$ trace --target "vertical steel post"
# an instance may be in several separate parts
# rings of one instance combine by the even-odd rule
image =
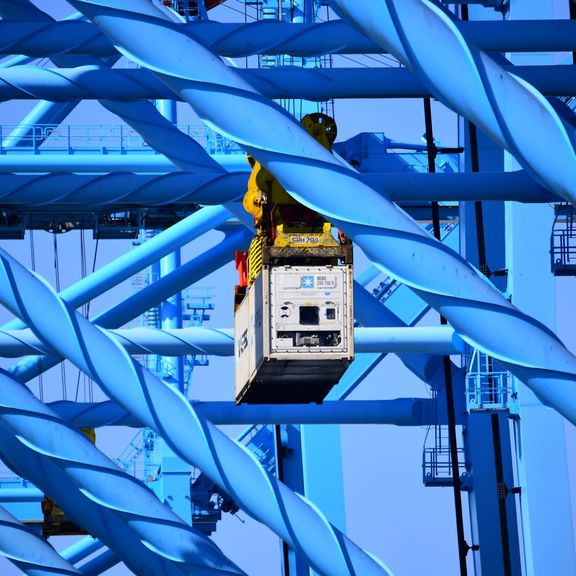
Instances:
[[[530,389],[521,384],[519,390],[520,420],[516,427],[516,449],[518,453],[526,571],[529,576],[544,574],[570,575],[576,573],[576,555],[574,539],[571,496],[565,437],[565,424],[562,418],[542,405]],[[509,290],[513,301],[554,330],[557,311],[555,281],[550,272],[550,257],[548,249],[553,220],[553,212],[548,205],[532,205],[506,203],[506,255],[509,274]],[[554,18],[554,6],[552,2],[527,0],[511,4],[510,19]],[[510,57],[517,64],[534,61],[534,56],[513,53]],[[519,166],[512,156],[505,155],[506,170],[515,170]],[[553,55],[542,53],[536,57],[539,63],[551,62]],[[537,132],[540,140],[548,143],[545,134]]]

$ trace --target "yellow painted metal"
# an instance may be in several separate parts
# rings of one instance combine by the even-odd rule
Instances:
[[[267,224],[265,215],[266,207],[271,207],[275,205],[298,205],[298,202],[291,197],[271,173],[248,154],[248,162],[253,167],[248,183],[248,188],[243,200],[243,208],[254,217],[254,224],[256,228],[260,228]],[[335,121],[327,115],[320,113],[313,113],[303,117],[300,124],[321,144],[331,151],[337,132]],[[282,224],[281,216],[276,215],[276,224]]]
[[[263,254],[263,249],[265,238],[260,232],[252,239],[248,253],[248,283],[250,287],[259,274],[262,268]]]
[[[316,227],[294,229],[285,227],[283,224],[278,226],[276,236],[274,243],[275,246],[308,247],[328,247],[339,246],[339,244],[334,238],[331,233],[331,224],[328,222],[323,222],[322,228],[322,232],[318,232]]]

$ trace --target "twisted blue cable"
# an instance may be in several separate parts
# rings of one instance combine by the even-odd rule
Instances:
[[[230,216],[229,212],[221,206],[208,206],[190,215],[183,220],[172,226],[136,248],[124,254],[108,264],[63,290],[62,297],[74,307],[78,307],[95,298],[145,268],[158,259],[170,253],[214,228],[226,222]],[[18,329],[26,327],[20,320],[16,319],[4,325],[4,329]]]
[[[5,252],[0,251],[0,300],[32,328],[34,332],[62,355],[68,358],[99,384],[107,395],[136,416],[139,420],[158,432],[181,458],[199,468],[228,493],[245,511],[266,524],[306,557],[314,568],[321,573],[335,576],[356,575],[364,576],[389,574],[387,569],[333,527],[313,505],[264,472],[252,454],[229,438],[197,413],[184,396],[158,379],[129,357],[117,343],[64,302],[44,283],[27,271]]]
[[[501,146],[513,154],[523,167],[548,188],[572,204],[576,204],[576,156],[574,149],[576,134],[574,126],[563,120],[544,97],[532,86],[513,73],[507,71],[491,57],[469,42],[446,12],[429,0],[330,0],[330,4],[340,16],[393,54],[405,65],[418,75],[429,88],[434,96],[477,125]]]
[[[172,160],[177,159],[180,166],[194,172],[225,172],[222,168],[209,156],[198,142],[180,131],[168,120],[164,118],[152,103],[144,100],[128,104],[114,99],[101,98],[99,103],[105,108],[122,119],[149,143],[154,141],[154,148]],[[78,56],[63,54],[53,56],[52,60],[60,69],[67,66],[76,67],[85,66],[94,73],[113,74],[111,68],[119,58],[118,54],[104,61],[89,55]],[[27,118],[34,117],[36,123],[59,123],[75,108],[69,104],[49,106],[44,102],[37,106]],[[0,13],[8,12],[15,17],[23,18],[32,12],[40,22],[54,22],[53,18],[43,12],[27,0],[20,0],[16,2],[8,2],[0,0]],[[23,138],[30,134],[30,127],[23,126],[16,129],[5,141],[8,148],[15,145],[21,145]],[[26,75],[31,73],[29,67]],[[99,83],[93,79],[91,83]]]
[[[238,143],[274,174],[288,191],[302,203],[320,212],[355,240],[368,256],[394,277],[407,285],[448,319],[454,328],[467,343],[496,358],[533,390],[543,402],[556,409],[572,422],[576,424],[576,359],[550,330],[517,309],[460,257],[434,239],[393,204],[360,181],[357,174],[342,164],[312,138],[281,108],[265,99],[215,56],[180,32],[178,26],[165,21],[151,6],[146,14],[142,12],[144,5],[127,0],[121,3],[121,8],[107,6],[93,0],[72,0],[72,4],[96,22],[126,56],[153,71],[172,89],[188,101],[207,124]],[[362,2],[367,14],[377,17],[383,2]],[[149,47],[137,39],[156,35],[165,50]],[[557,168],[555,142],[549,144],[556,160],[548,165]],[[187,60],[175,58],[176,54],[188,54]],[[571,174],[568,184],[576,186]],[[566,152],[565,148],[558,153],[559,159]]]
[[[140,174],[121,172],[105,174],[78,174],[52,172],[47,174],[0,174],[0,200],[3,206],[22,211],[46,206],[50,211],[75,212],[121,209],[130,206],[158,206],[168,204],[190,204],[197,203],[208,205],[232,201],[244,193],[247,186],[248,174],[240,172],[225,174],[193,174],[185,172],[172,172],[161,174]],[[435,199],[441,201],[478,200],[512,200],[526,202],[553,202],[561,199],[539,185],[524,171],[500,173],[448,173],[444,174],[378,173],[366,173],[360,175],[361,180],[375,189],[383,192],[394,201],[429,201]]]
[[[154,125],[169,129],[175,138],[188,138],[183,134],[177,135],[177,131],[169,122],[160,120],[149,102],[135,102],[141,99],[175,98],[174,94],[160,81],[144,69],[112,69],[98,65],[85,65],[72,68],[49,68],[25,66],[0,69],[0,98],[7,100],[39,98],[55,102],[97,99],[107,108],[122,118],[140,133],[147,124],[141,120],[151,116]],[[436,93],[425,82],[407,68],[320,68],[279,67],[263,69],[237,69],[237,74],[265,96],[272,99],[291,98],[302,98],[313,101],[322,101],[332,98],[419,98]],[[528,82],[547,96],[575,95],[576,66],[543,66],[510,66],[502,67],[503,72],[514,74],[521,82]],[[186,156],[180,154],[181,161]]]
[[[94,175],[81,175],[66,173],[55,173],[25,176],[13,174],[0,175],[0,201],[4,207],[33,208],[43,207],[47,209],[67,212],[108,210],[123,206],[164,206],[168,204],[194,204],[213,205],[234,200],[242,196],[246,190],[248,175],[242,172],[230,173],[217,172],[194,174],[183,172],[173,172],[159,175],[116,172],[115,173]]]
[[[140,328],[109,330],[109,335],[119,342],[129,354],[151,354],[165,356],[196,354],[223,356],[234,356],[234,338],[233,329],[220,329],[204,327],[193,327],[178,329]],[[359,353],[384,352],[441,354],[451,354],[464,353],[464,344],[450,327],[382,327],[375,322],[368,328],[354,328],[355,351]],[[54,353],[29,330],[4,330],[0,329],[0,357],[17,357],[32,354]]]
[[[142,573],[145,566],[154,567],[158,574],[172,574],[181,576],[190,572],[209,575],[245,574],[228,560],[211,540],[193,529],[157,499],[155,495],[139,481],[122,471],[81,433],[70,427],[27,389],[16,382],[5,373],[0,373],[0,453],[4,461],[54,499],[69,516],[112,549],[137,573]]]
[[[25,526],[16,518],[1,506],[0,509],[0,554],[30,576],[80,576],[81,574],[71,563],[63,558],[40,536]]]
[[[227,233],[225,238],[209,251],[184,264],[179,268],[92,319],[94,323],[105,328],[112,328],[123,325],[144,313],[152,307],[163,301],[224,265],[231,259],[235,250],[247,248],[251,235],[244,227],[240,226],[236,229]],[[39,357],[35,356],[24,358],[9,368],[11,373],[20,383],[27,382],[60,362],[62,358],[56,355]],[[86,285],[82,280],[62,292],[62,297],[69,296],[75,307],[80,306],[82,302],[90,300],[92,289],[101,283],[97,282]],[[148,244],[157,237],[143,245]]]
[[[108,332],[131,354],[152,354],[166,356],[193,354],[199,354],[221,356],[234,356],[234,338],[232,329],[219,329],[204,327],[191,327],[182,329],[168,330],[153,328],[136,328],[120,330],[112,330]],[[0,357],[18,357],[33,354],[49,354],[55,352],[49,348],[29,330],[12,331],[0,329]],[[434,338],[432,344],[450,347],[451,334],[444,330],[443,334],[437,333],[439,338]]]
[[[286,54],[294,56],[314,56],[324,54],[366,54],[381,53],[383,48],[344,21],[338,20],[313,24],[301,23],[296,24],[267,20],[261,20],[248,23],[227,23],[211,21],[197,21],[186,26],[186,33],[195,38],[212,51],[223,56],[242,57],[258,54]],[[45,22],[34,22],[24,17],[22,22],[0,21],[0,54],[22,54],[35,57],[46,57],[63,53],[100,56],[110,56],[116,53],[114,46],[98,28],[88,22],[73,21]],[[481,49],[490,52],[505,52],[572,51],[576,46],[575,35],[576,23],[566,20],[533,20],[529,21],[485,21],[456,23],[461,32]]]

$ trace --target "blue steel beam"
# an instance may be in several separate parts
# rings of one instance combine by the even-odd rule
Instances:
[[[171,252],[225,222],[230,216],[229,212],[221,206],[203,208],[159,234],[145,243],[119,257],[110,263],[62,291],[61,295],[72,307],[78,307],[101,295],[117,284],[129,278],[161,257]],[[25,327],[20,320],[14,320],[5,325],[3,329],[17,329]]]
[[[405,327],[406,323],[389,309],[379,303],[367,290],[355,283],[354,297],[355,309],[355,317],[361,325],[368,326],[381,325],[401,327]],[[445,389],[445,377],[442,357],[438,355],[412,352],[399,353],[400,359],[410,371],[436,391]],[[463,390],[465,369],[451,362],[452,376],[455,390]],[[421,310],[422,314],[426,312],[426,307],[422,305]],[[459,400],[463,403],[463,393]],[[458,406],[463,410],[464,406]]]
[[[335,20],[329,22],[310,24],[290,24],[262,20],[246,24],[198,21],[186,26],[186,32],[197,39],[212,51],[226,57],[243,57],[255,54],[286,54],[294,56],[312,56],[322,54],[371,54],[382,53],[382,47],[353,28],[346,22]],[[117,53],[113,45],[92,23],[66,20],[58,22],[0,21],[0,55],[22,54],[37,58],[46,57],[63,53],[100,56],[110,56]],[[569,20],[531,20],[527,21],[515,21],[457,22],[457,26],[464,36],[481,49],[490,52],[532,52],[571,51],[576,49],[576,23]]]
[[[37,502],[43,499],[43,493],[39,490],[32,488],[2,488],[0,491],[0,502],[3,503],[26,502]]]
[[[573,143],[576,139],[575,127],[561,117],[538,91],[514,72],[510,72],[466,39],[446,12],[428,0],[329,0],[330,5],[338,14],[392,53],[406,66],[421,78],[435,97],[478,126],[502,147],[514,155],[518,162],[544,185],[572,204],[576,204],[576,183],[573,176],[576,170],[576,156]],[[457,69],[459,74],[455,75],[449,71]]]
[[[83,564],[79,569],[83,576],[98,576],[118,564],[121,560],[113,551],[108,549],[96,557]]]
[[[0,452],[4,461],[46,493],[77,523],[118,553],[131,569],[141,574],[147,566],[161,574],[183,575],[191,572],[208,575],[245,574],[224,556],[213,542],[181,521],[169,508],[165,506],[139,481],[122,471],[93,445],[84,434],[68,426],[26,388],[2,373],[0,377]]]
[[[153,142],[156,150],[172,159],[176,158],[180,166],[192,171],[212,171],[221,169],[206,153],[200,144],[178,130],[169,119],[165,118],[150,101],[140,101],[127,104],[114,99],[100,99],[100,105],[119,117],[143,137],[147,143]],[[25,124],[36,123],[59,123],[74,107],[67,104],[55,107],[40,103],[12,134],[3,142],[3,146],[10,148],[20,145],[30,136],[30,128]],[[77,67],[86,66],[93,70],[108,70],[118,61],[118,54],[103,61],[91,56],[73,56],[65,55],[55,55],[52,59],[55,64],[61,68],[67,66]],[[39,17],[54,21],[26,0],[22,0],[9,8],[16,13],[16,7],[22,10],[23,17],[29,9],[35,8],[39,13]],[[6,3],[0,1],[0,14]],[[78,13],[70,17],[74,19],[82,15]],[[40,145],[41,141],[34,144]],[[42,132],[48,134],[47,130]]]
[[[4,149],[20,146],[30,139],[32,132],[30,125],[37,124],[60,124],[75,108],[77,103],[73,102],[63,103],[56,103],[41,101],[27,114],[18,127],[13,130],[8,137],[3,140],[2,145]],[[24,20],[35,10],[36,19],[44,25],[55,22],[52,18],[32,4],[29,0],[22,0],[18,2],[9,2],[2,0],[0,4],[0,16],[9,13],[13,19],[17,17]],[[79,60],[69,56],[56,56],[53,60],[56,65],[64,65],[65,60],[71,66],[80,64]],[[73,21],[82,15],[77,13],[71,17]],[[111,61],[116,62],[118,58],[115,54]],[[81,62],[87,64],[91,62]]]
[[[88,374],[113,399],[162,436],[178,456],[201,470],[227,493],[247,512],[271,528],[307,559],[319,572],[337,576],[355,574],[363,576],[389,574],[387,568],[329,524],[320,512],[265,472],[248,452],[199,415],[182,395],[134,362],[116,343],[57,296],[48,286],[28,272],[5,252],[0,252],[2,262],[0,273],[0,300],[60,353]],[[58,335],[53,329],[58,325]]]
[[[134,69],[112,69],[94,65],[74,68],[50,68],[27,66],[0,69],[0,96],[1,100],[42,99],[55,102],[63,102],[94,99],[108,103],[105,105],[137,129],[131,118],[138,123],[139,115],[125,106],[134,106],[133,101],[144,99],[162,99],[175,97],[171,90],[146,70]],[[277,67],[260,69],[235,69],[236,73],[265,96],[272,99],[294,99],[301,98],[312,101],[346,98],[420,98],[436,95],[435,90],[416,74],[405,68],[317,68]],[[576,94],[576,65],[558,66],[499,66],[502,72],[531,84],[543,94],[550,96],[570,96]],[[540,95],[540,104],[552,113],[552,109]],[[146,110],[150,103],[140,102],[136,107]],[[506,142],[502,139],[498,142],[502,145]],[[179,101],[183,96],[176,96]]]
[[[234,338],[233,329],[219,329],[203,327],[190,327],[179,329],[163,329],[137,328],[118,330],[112,330],[108,333],[116,339],[129,354],[149,354],[165,356],[179,356],[189,354],[200,354],[220,356],[234,356]],[[359,353],[381,352],[396,353],[462,354],[465,348],[464,343],[450,327],[372,327],[354,329],[354,350]],[[0,330],[0,357],[16,357],[33,354],[47,354],[54,353],[30,330]]]
[[[239,144],[273,173],[294,198],[324,215],[335,225],[352,237],[368,256],[444,315],[466,342],[499,360],[534,391],[543,403],[554,408],[576,424],[576,359],[550,330],[516,308],[459,256],[438,242],[393,204],[360,181],[355,174],[306,133],[282,108],[268,101],[207,50],[180,32],[178,26],[163,20],[154,7],[125,0],[120,9],[85,0],[71,0],[72,4],[96,22],[127,57],[152,70],[177,93],[187,100],[206,123]],[[556,150],[561,142],[553,138],[548,143],[554,160],[546,160],[546,170],[552,166],[562,177],[562,187],[551,187],[563,195],[576,185],[563,171],[563,159],[574,156],[573,148]],[[141,43],[137,39],[156,35],[168,49],[160,50]],[[384,4],[363,3],[362,7],[368,15]],[[176,58],[181,53],[190,54],[186,61]],[[350,202],[351,198],[362,198],[363,202]],[[537,165],[542,164],[539,157],[534,159]],[[538,96],[529,103],[540,102]]]
[[[365,286],[377,277],[380,272],[376,266],[372,265],[354,281],[354,300],[355,320],[362,326],[388,326],[401,327],[414,326],[427,311],[429,307],[425,302],[417,298],[404,286],[399,286],[390,297],[381,302],[376,299],[366,290]],[[386,356],[374,353],[358,357],[339,382],[330,392],[327,398],[347,398],[353,391]],[[404,353],[398,356],[406,367],[434,390],[443,392],[444,368],[437,358],[429,355]],[[459,245],[458,236],[459,227],[453,227],[441,242],[455,249]],[[463,389],[464,371],[451,364],[452,377],[456,390]],[[438,418],[445,418],[444,403],[437,404]],[[457,417],[461,416],[459,411]]]
[[[155,206],[170,204],[186,204],[197,203],[208,205],[232,201],[245,193],[248,177],[246,172],[223,174],[195,174],[184,172],[171,172],[163,174],[138,174],[122,172],[103,174],[54,173],[52,169],[62,165],[63,159],[46,157],[50,166],[35,165],[39,157],[35,156],[0,156],[0,173],[12,159],[15,163],[9,166],[10,170],[49,169],[51,174],[0,174],[0,205],[22,211],[40,207],[47,208],[51,211],[76,212],[120,209],[124,207]],[[561,198],[545,189],[524,171],[500,173],[445,173],[427,174],[399,173],[360,173],[359,178],[369,186],[384,193],[392,201],[428,201],[507,200],[525,202],[558,202]],[[78,165],[78,160],[88,170],[87,159],[73,155],[68,158]],[[94,169],[105,171],[111,164],[94,163]],[[132,161],[129,155],[117,156],[126,165]],[[151,171],[149,160],[139,160]],[[226,156],[221,156],[223,164],[227,168]],[[232,163],[239,162],[232,156]],[[164,167],[170,162],[164,159]],[[151,155],[150,160],[158,158]]]
[[[174,172],[179,169],[164,155],[156,154],[152,151],[138,152],[111,153],[105,156],[92,153],[88,153],[80,155],[58,155],[38,149],[36,154],[32,155],[33,150],[29,148],[29,153],[12,153],[8,149],[6,154],[0,154],[0,172],[32,172],[36,173],[70,171],[77,172],[87,172],[97,174],[112,172],[126,172],[153,173],[157,175],[162,175],[166,172]],[[212,158],[216,163],[216,169],[204,171],[193,171],[194,175],[205,174],[206,178],[219,176],[221,172],[218,165],[230,172],[246,172],[250,170],[244,154],[215,154]]]
[[[235,250],[246,249],[252,235],[243,227],[239,226],[236,230],[226,232],[226,237],[209,251],[184,264],[169,275],[160,279],[95,317],[93,322],[105,328],[112,328],[123,325],[144,313],[151,308],[174,294],[182,290],[231,261]],[[32,356],[21,360],[10,368],[11,374],[21,382],[25,382],[41,374],[62,360],[61,356]],[[80,281],[71,287],[71,295],[75,289],[76,307],[88,301],[92,287],[86,285],[83,289]],[[143,246],[154,240],[147,241]]]
[[[160,175],[149,175],[118,173],[102,175],[81,175],[66,173],[55,173],[35,176],[10,174],[0,175],[0,203],[4,208],[12,207],[22,209],[42,208],[46,210],[63,212],[116,210],[120,211],[122,207],[161,206],[169,204],[181,204],[188,205],[197,203],[205,205],[219,204],[239,198],[245,193],[248,177],[247,173],[220,174],[196,174],[180,172],[173,172]]]
[[[434,400],[426,398],[402,398],[393,400],[345,401],[334,400],[326,401],[321,405],[237,405],[233,402],[204,402],[192,401],[193,408],[205,418],[216,425],[249,424],[372,424],[406,426],[422,426],[437,423],[445,423],[446,419],[438,416]],[[112,401],[96,403],[82,403],[66,401],[57,401],[49,404],[50,408],[71,425],[75,427],[86,426],[92,427],[111,426],[122,426],[139,427],[143,424],[134,416]],[[23,489],[14,494],[33,498],[37,498],[33,490]]]
[[[60,552],[60,555],[71,563],[75,564],[83,560],[89,556],[101,550],[104,546],[100,541],[91,536],[86,536]]]
[[[16,518],[0,506],[0,554],[6,558],[25,573],[31,576],[80,576],[81,572],[76,569],[71,562],[63,558],[40,536],[25,526]]]

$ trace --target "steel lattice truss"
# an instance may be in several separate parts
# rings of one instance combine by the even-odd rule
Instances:
[[[230,403],[193,403],[129,355],[142,353],[232,355],[234,338],[230,330],[115,330],[229,262],[235,249],[245,246],[252,234],[240,225],[224,226],[232,218],[245,219],[237,201],[245,191],[248,168],[216,146],[209,154],[198,139],[177,129],[148,99],[170,99],[188,103],[205,125],[270,170],[295,199],[322,214],[347,235],[380,270],[446,319],[450,328],[409,328],[416,320],[397,317],[357,285],[357,351],[372,355],[350,379],[361,379],[389,352],[398,353],[406,366],[438,393],[446,375],[439,354],[459,354],[471,349],[487,356],[531,389],[539,401],[576,425],[576,358],[552,331],[515,304],[457,252],[449,240],[439,241],[396,203],[477,200],[576,203],[576,124],[567,97],[574,95],[573,65],[518,66],[493,52],[576,51],[574,22],[462,22],[443,4],[429,0],[329,0],[331,10],[341,18],[323,24],[185,22],[174,12],[151,0],[67,0],[80,14],[58,23],[28,0],[0,0],[0,98],[43,100],[20,126],[3,136],[0,158],[0,201],[7,214],[61,214],[60,227],[69,214],[92,214],[80,226],[89,228],[107,211],[167,209],[191,214],[60,293],[2,249],[0,253],[0,302],[16,317],[0,330],[2,356],[24,357],[0,374],[0,455],[7,465],[57,502],[72,520],[110,549],[92,565],[77,569],[75,551],[60,555],[0,506],[0,552],[28,574],[97,574],[120,560],[136,574],[245,574],[214,542],[184,521],[139,482],[117,466],[78,430],[79,426],[129,425],[150,427],[183,462],[195,466],[247,514],[266,525],[319,574],[376,576],[393,572],[382,562],[329,521],[319,506],[266,471],[250,452],[216,428],[215,423],[377,422],[410,425],[446,424],[446,414],[428,398],[358,403],[343,400],[350,391],[338,390],[324,406],[286,407],[264,413],[259,407],[235,407]],[[435,98],[478,128],[521,165],[514,173],[408,174],[362,173],[318,144],[275,99],[388,98]],[[79,100],[97,100],[158,153],[141,161],[129,156],[49,154],[42,148]],[[77,309],[203,234],[224,225],[222,242],[88,321]],[[24,384],[66,358],[99,385],[110,401],[99,403],[43,403]],[[236,68],[225,57],[284,54],[300,57],[328,54],[391,54],[400,64],[399,68],[267,69]],[[469,424],[463,397],[466,369],[448,363],[459,399],[457,424]],[[53,129],[34,138],[34,154],[15,153],[34,133],[30,124],[51,124]],[[48,67],[24,65],[39,57],[52,59]],[[487,13],[507,2],[484,2]],[[132,64],[112,68],[119,61]]]

